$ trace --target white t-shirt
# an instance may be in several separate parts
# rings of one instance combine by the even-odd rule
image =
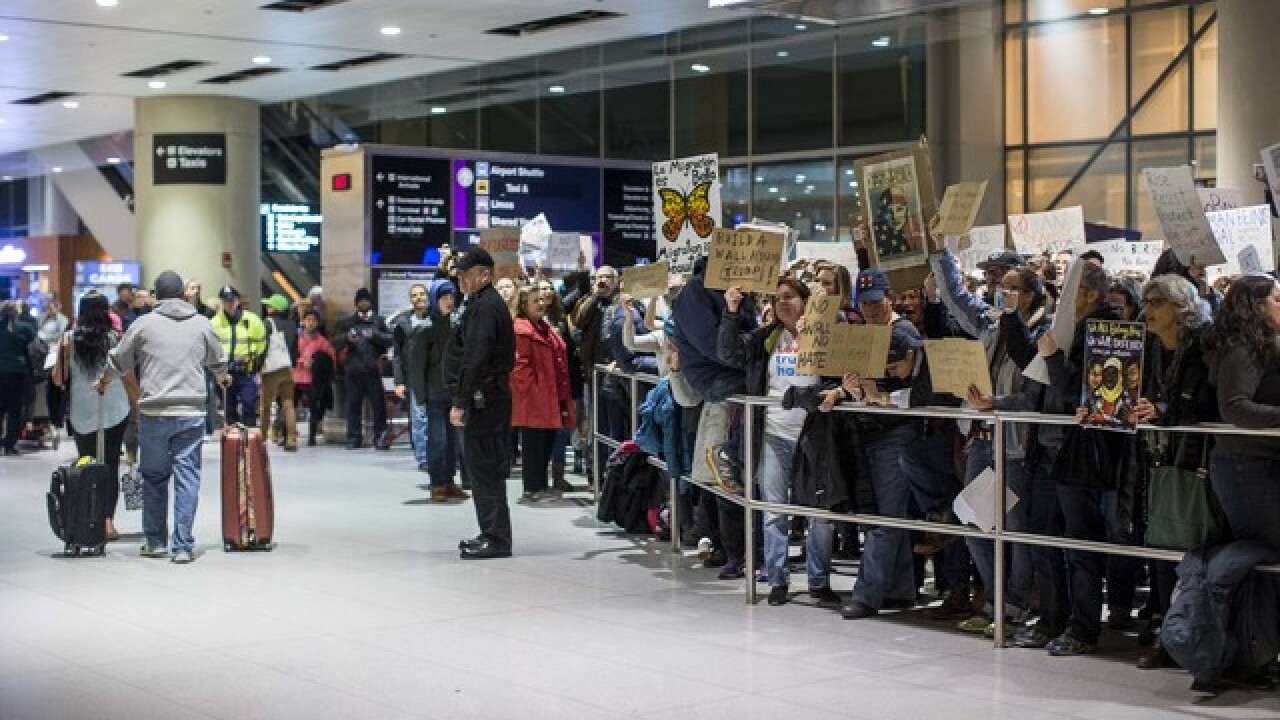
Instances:
[[[796,373],[799,343],[797,338],[784,329],[778,339],[774,351],[768,361],[768,396],[780,399],[789,387],[817,385],[820,379],[812,375],[800,375]],[[771,406],[766,415],[766,433],[792,440],[798,440],[807,413],[801,408],[786,410],[778,406]]]

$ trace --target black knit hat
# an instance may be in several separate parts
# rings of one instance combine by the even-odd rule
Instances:
[[[373,297],[371,292],[368,288],[362,287],[355,292],[354,301],[357,305],[363,300],[370,302],[372,305]]]
[[[164,271],[157,276],[154,285],[155,292],[157,300],[174,299],[183,297],[185,286],[180,276],[175,271]]]
[[[476,266],[483,266],[492,269],[496,266],[493,258],[489,252],[482,248],[474,248],[470,250],[456,263],[455,268],[458,273],[462,273]]]

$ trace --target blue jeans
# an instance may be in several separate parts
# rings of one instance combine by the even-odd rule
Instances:
[[[766,435],[756,480],[759,486],[762,499],[768,503],[789,503],[790,475],[797,441],[773,435]],[[788,553],[789,547],[789,516],[765,511],[763,519],[764,563],[770,586],[775,587],[788,585],[789,573]],[[829,580],[834,531],[831,522],[809,518],[806,540],[806,568],[810,590],[829,586]]]
[[[410,389],[409,394],[409,409],[410,431],[415,459],[419,466],[427,465],[429,456],[428,445],[428,425],[429,421],[425,398],[420,405],[415,393]]]
[[[1007,545],[1011,561],[1006,574],[1006,603],[1022,610],[1029,609],[1029,596],[1033,574],[1032,546],[1020,543]],[[1032,501],[1028,494],[1030,473],[1034,470],[1022,459],[1005,459],[1005,486],[1018,497],[1018,503],[1012,508],[1006,508],[1005,530],[1021,532],[1027,529],[1027,511]],[[994,599],[994,542],[980,538],[966,538],[967,545],[990,599]],[[970,442],[965,485],[971,482],[986,469],[993,466],[991,441],[976,439]],[[1047,473],[1052,469],[1043,463],[1037,463],[1039,471]]]
[[[257,427],[257,413],[259,401],[259,388],[254,375],[236,372],[231,374],[231,383],[226,392],[226,405],[224,409],[227,424],[242,423],[248,427]]]
[[[853,600],[878,610],[886,599],[914,600],[916,592],[915,578],[909,531],[895,528],[876,527],[866,533],[860,568],[853,594]],[[866,446],[879,515],[892,518],[907,518],[911,497],[911,490],[900,469],[900,459],[906,449],[923,431],[913,423],[877,432],[867,439]]]
[[[449,423],[449,416],[452,404],[450,399],[446,398],[429,402],[425,408],[428,417],[427,426],[427,441],[429,448],[426,454],[431,487],[446,487],[452,484],[461,456],[461,433]]]
[[[1228,521],[1234,539],[1238,541],[1258,541],[1276,551],[1280,551],[1280,492],[1280,461],[1259,457],[1216,453],[1211,457],[1209,474],[1214,492]]]
[[[198,502],[201,478],[201,452],[205,420],[203,416],[169,417],[143,415],[140,420],[140,454],[139,471],[143,480],[143,528],[147,545],[154,548],[170,547],[173,552],[193,550],[195,544],[192,529]],[[168,490],[170,474],[174,481],[174,528],[171,543],[167,542]]]
[[[557,463],[564,464],[566,461],[567,447],[571,440],[573,428],[559,428],[556,433],[553,443],[551,459],[552,463]]]
[[[949,511],[961,486],[955,475],[954,464],[955,437],[953,432],[934,432],[919,437],[906,448],[900,459],[901,471],[909,486],[917,507],[926,514],[938,511]],[[968,553],[963,543],[953,542],[940,552],[938,575],[939,584],[951,589],[968,588]]]

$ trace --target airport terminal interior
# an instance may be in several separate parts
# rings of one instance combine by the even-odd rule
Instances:
[[[0,666],[0,720],[716,718],[1124,720],[1280,718],[1279,495],[1262,483],[1231,493],[1223,478],[1280,474],[1280,358],[1263,348],[1247,373],[1182,376],[1189,328],[1267,346],[1280,332],[1276,247],[1280,185],[1280,0],[0,0]],[[1172,478],[1202,514],[1162,540],[1156,476]],[[1227,590],[1187,571],[1235,553],[1253,554]],[[1070,393],[1084,392],[1081,429],[1058,394],[1057,351],[1072,358]],[[1245,420],[1221,394],[1243,376],[1257,413]],[[1213,411],[1176,413],[1199,386]],[[190,335],[196,352],[164,354]]]

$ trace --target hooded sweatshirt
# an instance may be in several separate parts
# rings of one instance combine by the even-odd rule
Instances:
[[[207,396],[205,376],[205,368],[222,373],[226,364],[226,355],[208,319],[198,314],[194,307],[182,299],[167,299],[159,302],[152,312],[136,319],[109,356],[113,371],[122,374],[137,370],[140,381],[139,411],[146,416],[204,417],[206,412]]]
[[[441,312],[439,305],[440,297],[446,290],[458,300],[458,293],[451,280],[434,280],[429,287],[429,317],[431,324],[424,335],[424,365],[422,370],[426,387],[426,401],[431,402],[448,401],[451,395],[446,387],[443,368],[445,352],[452,330],[451,318]]]

